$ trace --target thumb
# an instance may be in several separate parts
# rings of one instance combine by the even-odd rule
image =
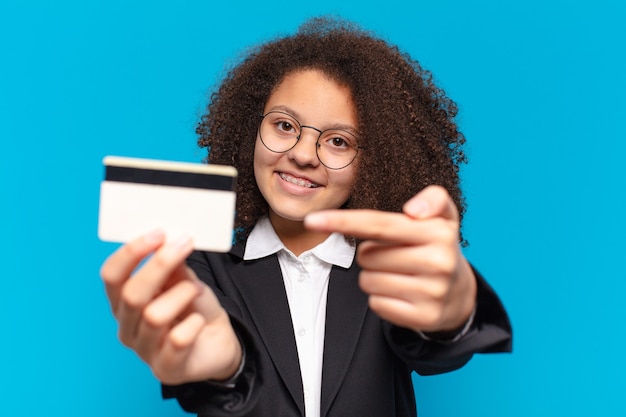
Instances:
[[[421,191],[404,204],[403,209],[403,213],[415,219],[420,220],[437,217],[441,217],[450,220],[459,221],[459,216],[458,211],[454,202],[448,193],[443,187],[436,185],[430,185]]]
[[[214,320],[221,315],[223,309],[216,295],[210,287],[198,278],[194,271],[186,265],[188,272],[188,278],[199,288],[199,294],[193,301],[191,307],[193,311],[199,313],[205,320],[208,323]]]

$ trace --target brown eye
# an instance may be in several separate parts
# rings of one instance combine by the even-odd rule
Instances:
[[[330,144],[334,146],[339,148],[348,146],[348,144],[343,138],[339,137],[334,137],[330,140]]]
[[[335,130],[324,131],[319,140],[320,145],[330,151],[335,153],[340,152],[345,152],[355,150],[357,147],[356,139],[350,133],[343,131]]]
[[[277,128],[282,131],[287,132],[291,132],[295,130],[293,126],[290,122],[286,121],[279,121],[277,124]]]

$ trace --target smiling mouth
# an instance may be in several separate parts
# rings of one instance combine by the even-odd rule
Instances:
[[[283,173],[279,173],[280,178],[288,182],[302,187],[311,188],[315,188],[319,187],[319,185],[303,179],[294,177],[288,174]]]

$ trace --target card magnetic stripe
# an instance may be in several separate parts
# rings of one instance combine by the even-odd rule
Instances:
[[[186,172],[157,170],[142,168],[137,168],[114,166],[107,166],[105,172],[105,180],[110,181],[136,183],[159,185],[217,190],[230,191],[235,191],[236,182],[234,177],[221,175]]]

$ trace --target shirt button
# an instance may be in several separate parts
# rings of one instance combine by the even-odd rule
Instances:
[[[308,255],[303,258],[303,263],[306,264],[310,263],[311,259],[311,257],[312,256]]]
[[[307,331],[303,328],[300,328],[297,333],[299,337],[305,336],[306,332]]]
[[[307,276],[306,274],[300,274],[298,277],[298,282],[302,282],[305,281],[305,280]]]

